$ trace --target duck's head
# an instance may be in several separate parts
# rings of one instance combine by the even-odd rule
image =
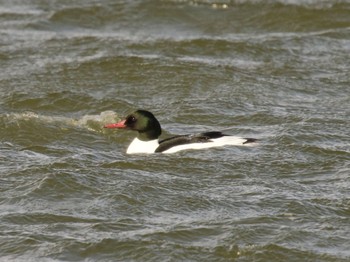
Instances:
[[[159,122],[151,112],[144,110],[138,110],[128,115],[124,120],[117,123],[109,124],[105,125],[104,128],[113,128],[126,129],[138,131],[138,137],[140,140],[147,141],[157,139],[161,134],[161,127]]]

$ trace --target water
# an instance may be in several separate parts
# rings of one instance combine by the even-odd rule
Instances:
[[[350,95],[350,3],[346,1],[317,0],[235,1],[0,1],[0,190],[0,261],[349,261],[350,231],[350,140],[349,135]],[[165,135],[225,129],[234,134],[261,139],[258,147],[228,148],[184,152],[168,155],[126,155],[125,151],[134,134],[130,132],[103,130],[102,125],[119,119],[137,108],[151,110],[162,123]]]

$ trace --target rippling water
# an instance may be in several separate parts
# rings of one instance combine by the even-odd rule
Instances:
[[[350,261],[350,137],[350,1],[313,0],[229,1],[40,1],[32,0],[0,1],[0,230],[0,261],[343,261]],[[223,148],[200,151],[190,151],[169,155],[126,155],[125,151],[134,134],[130,132],[103,130],[103,124],[117,120],[137,108],[149,109],[159,118],[167,135],[229,128],[232,134],[260,138],[259,147]]]

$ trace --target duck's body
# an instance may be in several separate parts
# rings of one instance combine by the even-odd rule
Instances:
[[[155,153],[157,148],[159,147],[159,143],[158,139],[147,141],[143,141],[136,137],[131,143],[128,148],[126,152],[128,154],[149,153],[147,154]]]
[[[256,139],[250,138],[245,138],[227,135],[220,132],[209,132],[192,135],[180,135],[172,137],[159,141],[159,137],[161,133],[161,128],[159,123],[152,113],[144,110],[138,110],[126,117],[126,119],[114,124],[105,125],[105,128],[117,128],[128,129],[138,131],[138,135],[129,146],[127,150],[127,154],[148,153],[173,153],[184,150],[191,149],[202,149],[229,145],[242,146],[251,143],[256,142]]]

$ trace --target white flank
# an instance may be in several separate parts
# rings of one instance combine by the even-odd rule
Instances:
[[[126,153],[128,154],[147,153],[154,153],[156,149],[159,145],[159,143],[157,139],[149,141],[144,141],[140,140],[136,137],[131,143],[128,148]]]
[[[244,144],[242,144],[248,140],[241,137],[229,136],[224,136],[219,138],[213,139],[210,140],[213,142],[195,143],[187,144],[175,146],[163,152],[164,153],[174,153],[182,150],[195,149],[202,149],[229,145],[242,146],[247,146]],[[249,145],[249,144],[250,143],[246,144]]]
[[[175,146],[163,152],[164,153],[174,153],[182,150],[197,149],[204,149],[208,148],[224,146],[228,145],[239,146],[250,146],[255,143],[242,144],[248,140],[242,137],[228,136],[223,137],[214,139],[211,139],[212,142],[197,143],[193,143]],[[155,150],[158,148],[159,144],[158,140],[144,141],[135,138],[131,143],[128,148],[126,154],[139,154],[143,153],[146,154],[155,153]]]

